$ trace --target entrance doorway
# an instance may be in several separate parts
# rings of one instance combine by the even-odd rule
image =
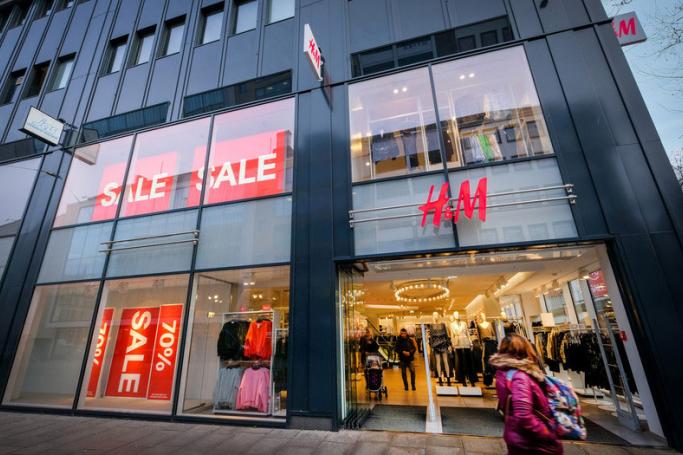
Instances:
[[[528,338],[540,353],[546,373],[571,383],[579,396],[588,427],[589,441],[620,444],[665,445],[654,407],[605,248],[597,245],[438,256],[420,259],[373,261],[340,267],[339,296],[340,369],[343,378],[340,396],[343,420],[348,428],[492,436],[502,436],[503,421],[496,409],[495,369],[487,362],[505,335],[515,332]]]

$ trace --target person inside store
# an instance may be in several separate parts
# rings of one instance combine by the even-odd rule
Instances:
[[[417,349],[416,343],[413,339],[409,337],[406,329],[402,328],[395,344],[395,351],[399,359],[402,377],[404,385],[404,389],[408,392],[408,384],[406,370],[410,371],[412,391],[416,391],[415,382],[415,375],[414,356]]]
[[[361,360],[363,366],[365,366],[368,354],[378,353],[379,349],[379,345],[372,334],[369,329],[366,329],[365,334],[361,338],[360,342]]]
[[[539,454],[554,455],[563,453],[563,447],[556,434],[550,426],[553,417],[545,392],[545,376],[540,366],[539,360],[531,343],[523,336],[516,334],[510,334],[501,341],[497,353],[491,356],[489,364],[496,369],[496,386],[498,398],[498,409],[502,410],[505,416],[504,437],[509,455],[524,454]],[[507,372],[511,370],[515,370],[511,374]]]

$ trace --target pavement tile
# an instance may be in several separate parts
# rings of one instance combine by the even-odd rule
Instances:
[[[310,455],[316,453],[320,453],[316,447],[310,447],[292,446],[288,446],[283,449],[277,451],[278,455]]]
[[[583,445],[580,444],[566,443],[567,442],[563,443],[564,454],[567,455],[585,455],[586,453],[583,449]]]
[[[423,447],[403,447],[391,446],[386,454],[391,455],[425,455],[427,450]]]
[[[430,436],[425,434],[411,433],[399,433],[393,435],[390,442],[392,446],[407,447],[412,447],[425,448],[430,437]]]
[[[318,453],[326,455],[349,455],[354,454],[353,449],[352,443],[333,442],[326,440],[321,443],[318,447],[317,452]]]
[[[284,449],[287,443],[287,440],[280,438],[258,438],[258,440],[251,444],[251,446],[245,448],[244,453],[256,455],[268,455],[276,453],[281,453]],[[233,444],[230,444],[230,449],[233,449]]]
[[[308,430],[300,431],[296,437],[290,439],[288,444],[289,446],[312,447],[317,447],[328,436],[328,432]]]
[[[582,448],[586,454],[591,455],[626,455],[629,453],[624,447],[618,446],[609,445],[601,444],[583,444]]]
[[[427,441],[427,447],[433,446],[448,447],[463,447],[463,439],[460,437],[449,435],[434,434],[430,435]]]
[[[358,442],[353,449],[353,455],[382,455],[388,452],[389,445],[385,442]]]
[[[333,432],[328,432],[325,441],[340,443],[352,444],[359,440],[361,432],[357,431],[353,431],[343,430],[345,431]]]
[[[428,446],[426,449],[426,455],[465,455],[465,449],[461,447],[455,447],[433,446]]]
[[[673,455],[677,453],[671,449],[663,449],[639,447],[627,447],[626,449],[628,453],[636,455],[642,455],[646,454],[651,455]]]
[[[363,442],[384,442],[388,443],[391,439],[391,433],[387,432],[375,431],[359,431],[358,441]]]
[[[463,446],[468,455],[472,452],[495,453],[505,453],[506,449],[504,442],[500,439],[494,438],[463,438]]]

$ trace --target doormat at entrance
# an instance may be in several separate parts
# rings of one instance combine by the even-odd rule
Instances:
[[[371,410],[367,419],[360,429],[375,430],[387,430],[413,432],[424,432],[426,419],[426,407],[422,406],[377,405]]]
[[[502,437],[503,433],[503,421],[495,409],[488,408],[441,407],[442,432],[446,434],[457,434],[483,436],[498,437]]]
[[[495,409],[489,408],[471,408],[441,407],[442,428],[444,434],[455,434],[485,436],[502,437],[503,433],[504,422]],[[584,417],[587,430],[587,442],[628,445],[628,442],[615,434],[597,424],[589,419]]]

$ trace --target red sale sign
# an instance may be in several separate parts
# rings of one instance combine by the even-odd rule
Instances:
[[[146,397],[153,354],[154,340],[157,331],[159,308],[155,307],[151,308],[129,308],[122,311],[120,324],[113,357],[110,368],[106,391],[106,396],[131,397],[137,397],[142,398]]]
[[[126,163],[124,162],[108,166],[104,168],[98,189],[98,194],[92,216],[91,221],[95,221],[112,219],[116,214],[117,207],[119,202],[121,187],[121,183],[124,178]]]
[[[154,345],[154,352],[153,356],[151,374],[147,396],[148,399],[160,400],[171,400],[176,362],[180,328],[182,316],[183,304],[174,304],[172,305],[161,305],[159,313],[159,323]]]
[[[210,157],[208,183],[204,178],[204,167],[196,164],[197,160],[204,157],[195,156],[195,168],[199,169],[192,176],[190,201],[198,198],[204,184],[208,185],[205,196],[205,203],[216,203],[271,195],[284,192],[285,182],[286,147],[289,140],[289,132],[284,131],[262,133],[246,137],[218,142],[214,146]]]
[[[176,152],[171,152],[135,160],[128,175],[129,192],[122,211],[123,215],[127,216],[164,211],[170,209],[171,197],[176,171]]]
[[[95,397],[102,367],[102,363],[108,343],[112,319],[114,312],[114,308],[106,308],[104,311],[98,334],[97,342],[87,390],[87,397]]]

